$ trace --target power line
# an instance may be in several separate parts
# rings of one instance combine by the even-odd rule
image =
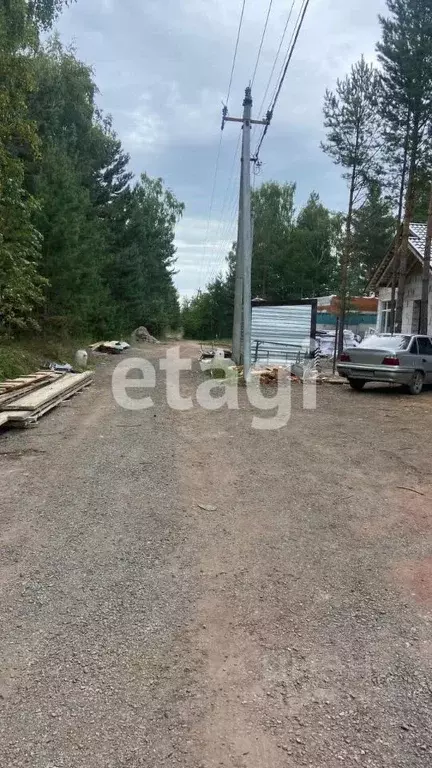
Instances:
[[[223,218],[229,200],[232,199],[232,193],[237,194],[237,190],[232,185],[235,175],[237,164],[237,159],[240,147],[241,132],[240,130],[237,142],[232,163],[231,172],[225,191],[220,214],[220,223],[216,233],[214,233],[213,238],[216,242],[220,238],[223,230],[225,229],[226,223]],[[204,278],[204,281],[207,281],[210,273],[214,267],[214,259],[216,255],[217,244],[212,246],[208,257],[208,261]],[[202,282],[204,266],[202,264],[201,268],[200,279],[200,283]],[[210,224],[210,220],[209,218],[208,228]]]
[[[276,86],[275,91],[270,108],[268,112],[268,121],[264,128],[263,132],[255,153],[255,157],[258,158],[259,152],[270,125],[277,102],[294,52],[309,4],[311,0],[303,0],[303,5],[299,13],[297,23],[288,52],[278,85]]]
[[[289,24],[291,20],[292,15],[296,0],[293,0],[287,19],[281,38],[280,42],[275,58],[271,71],[258,114],[258,118],[262,115],[262,111],[265,103],[270,86],[276,67],[285,38]]]
[[[266,18],[258,52],[254,70],[253,75],[251,81],[251,87],[253,86],[261,54],[266,33],[270,15],[273,3],[273,0],[270,0]]]
[[[205,253],[208,251],[210,224],[212,217],[217,179],[219,168],[223,133],[221,129],[220,139],[218,147],[213,180],[209,212],[207,223],[204,249]],[[237,56],[244,15],[246,0],[243,0],[240,16],[232,64],[226,100],[226,105],[228,104],[231,91]],[[203,264],[201,261],[200,276],[200,286],[203,276]],[[224,115],[227,111],[227,106],[224,106]]]
[[[207,251],[209,237],[210,223],[213,211],[214,202],[216,186],[217,179],[219,168],[220,159],[222,142],[223,137],[223,133],[221,130],[220,137],[216,158],[215,169],[213,179],[209,213],[207,221],[204,251]],[[200,286],[201,288],[201,283],[203,267],[203,263],[201,261],[200,276]]]
[[[239,22],[237,35],[234,53],[233,58],[228,90],[225,104],[228,105],[233,79],[238,50],[241,31],[242,27],[245,8],[246,0],[243,0],[241,12]]]
[[[282,34],[279,45],[273,64],[262,100],[260,107],[258,111],[258,118],[262,117],[263,109],[267,96],[280,54],[285,39],[289,24],[291,20],[294,7],[296,3],[296,0],[293,0]],[[254,126],[252,137],[252,139],[254,142],[257,134],[257,126]]]

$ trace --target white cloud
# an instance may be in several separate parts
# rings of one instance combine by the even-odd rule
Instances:
[[[186,217],[178,224],[176,231],[177,267],[179,271],[176,282],[179,290],[183,287],[193,292],[199,288],[203,289],[207,283],[219,273],[226,271],[226,259],[236,235],[236,225],[234,221],[229,226],[225,220],[213,220],[209,222],[202,218]]]
[[[191,290],[222,264],[235,233],[235,208],[237,195],[238,167],[230,178],[238,130],[231,123],[225,129],[209,234],[207,228],[215,158],[220,134],[221,101],[226,94],[241,4],[241,0],[81,0],[64,11],[58,26],[66,43],[75,40],[80,57],[94,65],[102,108],[113,114],[114,124],[131,156],[134,169],[163,177],[186,206],[186,215],[177,232],[179,274],[176,279],[179,290]],[[386,13],[386,0],[312,0],[262,153],[264,164],[260,180],[298,181],[298,205],[302,204],[311,190],[316,189],[329,207],[344,207],[346,192],[340,173],[318,147],[322,133],[322,103],[325,87],[333,88],[338,77],[343,77],[362,53],[372,61],[376,42],[380,35],[377,13]],[[252,74],[269,0],[248,0],[229,106],[231,114],[240,114],[244,91]],[[253,89],[255,114],[259,110],[291,0],[273,0],[272,12]],[[301,2],[296,0],[293,22]]]

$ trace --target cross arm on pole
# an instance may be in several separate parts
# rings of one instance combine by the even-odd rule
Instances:
[[[240,118],[232,117],[225,116],[224,118],[223,116],[223,123],[228,122],[233,122],[242,123],[244,122],[244,118]],[[267,125],[267,121],[265,120],[258,120],[250,119],[248,124],[259,125]]]

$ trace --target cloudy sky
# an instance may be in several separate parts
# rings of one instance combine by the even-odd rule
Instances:
[[[101,108],[113,115],[115,127],[130,155],[133,172],[160,176],[186,206],[185,215],[177,230],[178,269],[177,286],[181,295],[191,295],[220,270],[235,234],[238,181],[238,148],[240,129],[236,124],[227,124],[223,134],[211,216],[210,209],[220,135],[221,110],[227,91],[242,0],[79,0],[62,14],[57,26],[65,43],[74,42],[79,56],[94,67]],[[312,190],[317,190],[327,207],[342,210],[346,205],[346,191],[338,170],[319,148],[322,132],[322,98],[326,87],[332,88],[363,52],[368,60],[374,59],[374,47],[379,35],[378,12],[385,12],[385,0],[312,0],[270,130],[263,145],[261,173],[256,182],[272,179],[297,182],[296,206],[301,207]],[[229,106],[232,116],[241,113],[244,90],[252,75],[270,0],[247,0]],[[253,90],[255,118],[260,108],[292,0],[274,0]],[[296,0],[283,52],[285,52],[302,0]],[[280,72],[282,54],[275,75]]]

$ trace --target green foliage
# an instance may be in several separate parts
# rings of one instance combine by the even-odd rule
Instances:
[[[29,0],[26,4],[27,8],[27,17],[42,29],[46,30],[50,28],[53,22],[60,12],[63,6],[71,5],[74,0]]]
[[[337,280],[337,267],[336,242],[340,229],[340,217],[333,215],[320,201],[319,195],[313,191],[305,206],[299,213],[293,233],[292,244],[292,257],[286,261],[286,269],[289,273],[289,277],[286,281],[291,287],[292,297],[313,297],[330,294],[334,290]]]
[[[353,67],[344,80],[338,80],[335,92],[326,91],[324,103],[324,125],[327,130],[327,142],[322,144],[323,150],[339,165],[344,169],[343,176],[348,182],[349,192],[344,236],[339,243],[340,267],[340,280],[338,292],[341,298],[341,319],[338,343],[339,353],[343,348],[343,333],[352,273],[358,274],[358,265],[353,262],[354,254],[353,250],[352,229],[354,212],[361,202],[364,193],[370,183],[379,176],[381,170],[379,162],[381,151],[381,137],[378,107],[381,91],[381,81],[379,73],[373,66],[367,64],[363,56]]]
[[[382,39],[377,45],[378,58],[382,68],[382,89],[380,103],[380,116],[382,120],[385,152],[391,189],[399,189],[404,158],[411,172],[407,181],[411,184],[409,205],[412,217],[419,177],[430,169],[432,144],[429,129],[432,111],[432,0],[386,0],[390,14],[387,18],[380,16]]]
[[[184,208],[159,179],[151,180],[145,175],[131,188],[132,175],[128,167],[129,159],[113,129],[111,117],[102,115],[96,104],[97,90],[91,68],[78,60],[72,48],[64,49],[57,36],[41,46],[38,32],[48,29],[64,3],[59,0],[11,0],[0,5],[0,319],[2,332],[38,325],[75,336],[129,333],[138,325],[147,324],[156,334],[179,324],[179,306],[173,280],[175,258],[174,227]]]
[[[232,333],[234,294],[234,274],[232,266],[227,276],[218,275],[213,282],[208,285],[206,292],[199,292],[193,299],[183,301],[181,320],[184,336],[188,338],[202,340],[216,340],[229,339]]]
[[[183,210],[183,206],[169,190],[164,189],[162,179],[151,179],[144,173],[139,182],[128,192],[117,206],[116,222],[120,223],[112,260],[107,273],[110,290],[116,306],[117,327],[125,329],[145,324],[154,334],[159,335],[168,327],[173,328],[178,327],[179,315],[177,294],[172,281],[175,258],[174,237],[174,227]]]
[[[376,69],[362,58],[352,66],[350,73],[344,80],[338,80],[334,92],[326,91],[324,103],[324,125],[327,131],[327,140],[321,147],[333,160],[345,170],[344,176],[353,187],[354,195],[359,193],[379,171],[378,161],[378,153],[380,145],[380,125],[378,111],[380,95],[380,75]]]
[[[40,234],[31,222],[32,209],[34,204],[32,200],[27,198],[21,187],[19,173],[20,169],[13,161],[11,177],[3,177],[2,191],[0,203],[0,320],[5,331],[28,326],[38,327],[35,312],[36,307],[43,302],[43,289],[45,282],[38,272],[38,262],[40,250]],[[7,172],[7,165],[2,164],[2,170]]]
[[[286,268],[287,254],[291,242],[294,225],[294,206],[295,184],[288,183],[281,185],[275,182],[266,182],[253,192],[252,206],[254,225],[252,284],[252,297],[269,298],[280,298],[274,295],[274,291],[278,293],[290,292],[291,286]]]
[[[307,203],[296,218],[294,206],[295,184],[278,185],[274,181],[262,185],[254,194],[253,200],[254,218],[254,240],[252,274],[253,296],[263,298],[270,301],[280,301],[326,294],[335,281],[336,256],[334,248],[335,224],[334,218],[321,203],[319,197],[315,192],[311,194]]]
[[[398,285],[394,326],[397,331],[401,330],[408,255],[409,226],[414,217],[419,175],[430,169],[432,148],[430,128],[430,120],[432,104],[432,0],[386,0],[390,14],[387,18],[381,17],[382,38],[377,47],[379,60],[382,67],[383,96],[381,102],[381,113],[390,169],[396,168],[396,174],[401,165],[401,158],[403,169],[400,188],[400,201],[405,193],[402,234],[397,254],[398,262]]]
[[[396,231],[396,222],[392,212],[391,200],[382,196],[382,190],[379,182],[371,182],[366,199],[361,208],[355,211],[353,219],[353,235],[352,244],[353,248],[352,261],[355,267],[352,274],[350,286],[352,294],[364,293],[364,286],[390,248]]]
[[[332,214],[324,207],[316,193],[311,194],[307,203],[296,218],[294,204],[295,184],[280,185],[275,182],[267,182],[254,192],[253,199],[254,225],[254,240],[252,270],[252,295],[271,301],[280,301],[326,295],[334,289],[337,266],[336,244],[341,225],[340,217]],[[228,255],[228,268],[226,276],[220,275],[202,292],[190,300],[184,301],[182,309],[182,325],[185,337],[205,340],[230,338],[232,333],[235,274],[235,248]]]
[[[383,98],[381,104],[381,111],[386,123],[386,141],[399,148],[405,132],[407,114],[411,114],[413,131],[411,137],[411,150],[417,138],[416,131],[426,138],[425,130],[430,120],[432,104],[432,0],[387,0],[387,5],[390,13],[389,17],[380,16],[382,39],[377,46],[379,61],[382,67]]]
[[[0,316],[3,327],[7,330],[35,323],[35,308],[43,300],[42,288],[44,283],[38,273],[37,264],[39,259],[41,238],[32,221],[37,202],[24,190],[24,158],[37,155],[39,143],[35,127],[28,116],[27,102],[33,85],[30,57],[24,53],[24,48],[30,48],[37,40],[37,31],[27,19],[25,1],[12,0],[0,6]]]
[[[3,338],[0,347],[0,381],[8,378],[12,378],[31,373],[39,369],[48,361],[54,361],[74,363],[75,353],[78,348],[83,348],[91,341],[87,337],[70,339],[64,338],[58,340],[54,336],[44,337],[27,334],[22,334],[21,338],[7,339]]]

